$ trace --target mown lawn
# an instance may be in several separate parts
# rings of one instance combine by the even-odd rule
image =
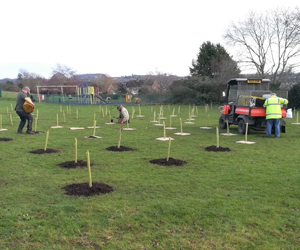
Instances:
[[[166,167],[149,163],[151,159],[167,158],[168,142],[154,140],[163,136],[163,127],[153,126],[154,110],[158,115],[161,105],[141,106],[141,112],[145,117],[136,117],[139,113],[138,106],[126,106],[131,116],[135,107],[135,115],[130,124],[134,131],[123,131],[121,145],[136,149],[136,151],[120,152],[112,152],[105,149],[110,146],[117,146],[119,138],[119,125],[105,125],[119,113],[115,106],[62,106],[54,104],[38,104],[34,116],[38,113],[37,130],[45,132],[49,130],[48,148],[57,149],[58,153],[37,155],[28,152],[44,148],[46,134],[29,135],[16,133],[20,118],[10,108],[15,105],[14,95],[3,93],[0,103],[0,115],[2,115],[2,127],[8,130],[0,132],[0,138],[11,138],[11,141],[0,141],[0,201],[0,249],[195,249],[300,249],[300,187],[299,149],[300,126],[292,124],[296,122],[296,118],[287,119],[286,133],[280,139],[266,138],[264,132],[251,131],[246,140],[257,142],[251,145],[235,143],[245,139],[244,135],[228,136],[220,136],[220,146],[230,148],[231,152],[206,152],[205,148],[216,144],[216,128],[219,116],[218,107],[178,105],[162,106],[166,125],[169,126],[169,115],[173,113],[178,116],[172,118],[172,126],[177,130],[166,130],[166,136],[174,138],[171,144],[171,157],[187,161],[186,165],[179,167]],[[68,184],[89,182],[87,168],[64,169],[56,165],[60,163],[74,160],[74,137],[78,139],[78,159],[86,161],[86,149],[90,152],[93,182],[101,182],[112,186],[114,191],[108,194],[88,197],[68,196],[63,188]],[[87,139],[83,137],[93,135],[93,129],[86,128],[93,125],[94,115],[99,127],[95,132],[102,139]],[[191,133],[191,136],[176,136],[174,132],[180,132],[180,117],[183,122],[183,132]],[[195,116],[194,124],[186,124],[190,111],[194,109]],[[229,132],[237,134],[237,126],[232,126]],[[50,128],[57,125],[57,113],[61,129]],[[84,130],[70,130],[69,127],[84,127]],[[199,129],[203,126],[212,126],[211,130]],[[78,109],[78,120],[76,115]]]

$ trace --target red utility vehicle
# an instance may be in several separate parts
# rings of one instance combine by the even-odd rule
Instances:
[[[219,127],[222,129],[226,129],[228,123],[228,126],[233,125],[238,125],[238,132],[241,134],[245,134],[246,130],[246,125],[248,122],[248,133],[250,129],[258,131],[262,131],[266,130],[266,110],[263,106],[264,102],[273,92],[269,90],[270,79],[253,79],[237,78],[233,78],[228,81],[227,86],[227,90],[225,94],[225,100],[226,104],[222,108],[221,112],[221,116],[219,119]],[[275,91],[278,97],[287,98],[287,91]],[[285,132],[285,127],[286,122],[281,118],[281,131]],[[286,107],[282,105],[282,117],[286,117]]]

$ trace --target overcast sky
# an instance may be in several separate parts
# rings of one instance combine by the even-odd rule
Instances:
[[[52,70],[58,64],[66,65],[75,70],[78,74],[91,73],[104,73],[114,77],[135,74],[141,75],[156,71],[183,76],[189,75],[189,70],[192,60],[196,58],[200,46],[203,42],[210,41],[214,43],[219,43],[227,49],[230,54],[234,56],[234,48],[228,48],[223,39],[223,35],[231,21],[237,22],[244,19],[250,11],[265,11],[271,8],[282,7],[295,7],[300,5],[299,0],[251,0],[247,1],[235,0],[217,0],[213,1],[197,0],[36,0],[0,0],[0,79],[7,78],[17,78],[20,69],[49,78]]]

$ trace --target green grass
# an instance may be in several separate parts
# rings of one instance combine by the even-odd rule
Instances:
[[[8,142],[0,142],[0,201],[0,249],[183,249],[300,249],[300,211],[299,125],[291,125],[296,119],[287,119],[286,133],[279,139],[267,139],[264,132],[251,131],[247,140],[257,142],[253,145],[237,144],[236,141],[244,140],[244,135],[220,136],[220,147],[230,147],[231,152],[206,152],[204,148],[216,144],[215,128],[218,124],[219,112],[217,107],[210,108],[206,114],[204,106],[197,106],[198,113],[193,124],[183,124],[183,132],[189,132],[192,136],[177,136],[172,133],[180,131],[179,118],[188,119],[189,106],[181,106],[178,114],[178,105],[164,106],[164,116],[168,117],[175,107],[177,117],[172,117],[172,125],[178,130],[166,130],[167,136],[173,138],[170,157],[187,161],[183,167],[166,167],[150,164],[149,160],[167,157],[168,144],[154,139],[163,136],[163,129],[153,125],[153,110],[158,114],[160,106],[141,106],[142,113],[146,117],[132,119],[130,125],[136,131],[123,131],[121,145],[137,149],[129,152],[110,152],[105,149],[110,146],[117,146],[119,137],[119,125],[104,125],[111,120],[108,115],[102,116],[98,106],[71,106],[71,114],[66,113],[66,124],[60,111],[60,105],[42,103],[35,105],[39,112],[37,131],[49,131],[48,148],[59,150],[59,153],[38,155],[29,153],[30,150],[44,149],[46,134],[32,135],[16,134],[19,119],[10,106],[15,104],[15,95],[4,92],[0,102],[0,112],[3,122],[2,126],[9,130],[0,132],[0,138],[13,138]],[[55,165],[59,163],[74,160],[74,137],[78,138],[78,160],[86,160],[86,149],[90,153],[93,182],[102,182],[113,187],[114,191],[110,194],[87,197],[67,196],[62,188],[68,184],[88,182],[88,168],[64,169]],[[99,126],[95,133],[102,139],[92,140],[83,138],[93,134],[93,129],[87,129],[93,122],[94,112]],[[108,108],[114,117],[119,114],[114,105]],[[56,124],[57,112],[62,129],[52,129]],[[13,127],[11,124],[7,109],[13,113]],[[79,126],[86,129],[72,131],[67,128]],[[232,126],[229,132],[237,134],[237,126]],[[200,129],[201,126],[213,126],[211,130]],[[131,116],[133,107],[127,106]],[[80,118],[76,120],[76,108]],[[65,112],[68,106],[61,106]],[[167,127],[170,119],[165,119]],[[138,115],[137,105],[134,114]]]

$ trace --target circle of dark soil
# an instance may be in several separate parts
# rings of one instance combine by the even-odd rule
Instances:
[[[108,185],[103,183],[94,182],[93,181],[91,189],[89,186],[89,183],[72,184],[64,187],[62,188],[67,191],[66,195],[79,196],[92,196],[96,195],[109,193],[113,191],[113,189],[112,187]]]
[[[8,138],[0,138],[0,141],[10,141],[14,139]]]
[[[221,152],[227,152],[232,151],[228,148],[222,147],[218,147],[218,148],[215,146],[210,146],[205,148],[206,151]]]
[[[135,151],[136,149],[131,148],[123,146],[119,146],[121,147],[119,148],[116,146],[111,146],[107,148],[106,149],[106,150],[111,151],[121,152],[126,151]]]
[[[182,166],[186,164],[188,162],[179,159],[175,159],[171,157],[169,157],[169,161],[167,161],[167,158],[155,159],[149,161],[150,163],[164,166]]]
[[[67,161],[56,165],[61,167],[64,168],[68,168],[68,169],[72,168],[83,167],[87,167],[87,163],[86,161],[78,160],[75,164],[75,161]],[[93,166],[92,162],[91,164],[90,162],[90,166]]]
[[[37,154],[41,154],[54,153],[58,152],[58,150],[50,149],[45,149],[47,150],[41,149],[36,149],[38,150],[30,151],[28,152],[30,153]]]

